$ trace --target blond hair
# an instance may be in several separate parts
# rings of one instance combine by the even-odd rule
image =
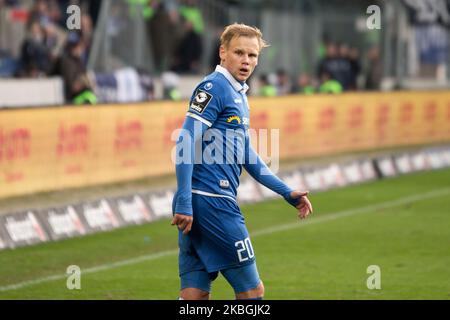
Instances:
[[[220,43],[226,48],[228,48],[229,44],[234,37],[240,37],[242,36],[251,38],[256,37],[259,44],[259,48],[260,52],[263,48],[270,46],[262,37],[262,32],[256,27],[249,26],[244,24],[233,23],[233,24],[227,26],[224,30],[220,38]]]

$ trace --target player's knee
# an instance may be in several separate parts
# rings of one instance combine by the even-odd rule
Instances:
[[[265,290],[262,280],[256,289],[256,296],[257,298],[261,297],[261,299],[264,295]]]
[[[208,300],[209,298],[210,293],[206,291],[200,289],[194,288],[185,288],[180,291],[180,298],[184,300]]]
[[[258,286],[245,292],[243,292],[236,294],[236,299],[252,299],[263,298],[264,294],[264,286],[262,281],[261,281]]]

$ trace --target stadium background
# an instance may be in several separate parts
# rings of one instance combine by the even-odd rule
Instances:
[[[311,251],[294,254],[284,238],[274,236],[279,231],[296,229],[290,225],[293,213],[272,194],[244,175],[239,195],[252,234],[272,236],[273,242],[254,241],[263,270],[272,268],[286,277],[268,276],[268,294],[277,299],[340,298],[449,298],[450,292],[444,244],[450,239],[448,194],[450,157],[450,53],[450,3],[444,0],[410,1],[245,1],[131,1],[0,1],[0,262],[0,298],[172,299],[177,292],[176,255],[176,232],[168,225],[175,182],[171,155],[174,131],[182,125],[187,101],[195,84],[211,71],[217,60],[217,38],[225,24],[237,21],[260,27],[271,46],[262,54],[257,70],[250,80],[251,128],[280,130],[280,176],[293,187],[311,190],[316,211],[311,224],[347,216],[349,212],[381,212],[384,223],[365,216],[344,226],[331,223],[316,235],[306,232],[285,237],[295,242],[318,237],[332,243],[334,236],[342,240],[344,252],[328,252],[329,260],[323,257],[324,248],[313,246]],[[350,266],[341,279],[353,281],[352,274],[361,273],[352,291],[324,275],[325,271],[362,254],[354,243],[367,242],[371,260],[384,266],[410,265],[401,274],[419,279],[413,285],[390,269],[387,283],[400,290],[370,291],[365,285],[366,265]],[[94,284],[77,293],[66,288],[66,268],[70,265],[80,265]],[[296,268],[296,260],[310,278],[306,280],[295,273],[291,290],[276,289],[290,281],[276,254],[285,247],[285,264]],[[67,30],[67,8],[74,3],[81,8],[81,30]],[[433,219],[424,228],[408,221],[421,215],[420,203],[430,201],[427,212]],[[127,266],[130,277],[111,284],[112,279],[98,273]],[[366,22],[373,13],[366,10],[373,4],[380,8],[380,29],[368,29]],[[233,296],[218,279],[218,297]],[[400,259],[402,250],[408,252],[420,241],[423,249]],[[370,251],[377,241],[389,243],[384,249]],[[135,265],[141,260],[149,264],[143,271]],[[143,288],[133,279],[139,275],[145,279]],[[338,228],[349,231],[346,237],[336,233]],[[388,242],[393,233],[399,235],[396,241]],[[170,256],[170,262],[154,261],[165,257]],[[427,260],[424,269],[414,268]],[[317,261],[312,267],[305,260]]]

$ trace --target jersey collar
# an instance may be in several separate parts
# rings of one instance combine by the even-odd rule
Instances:
[[[220,73],[224,75],[225,77],[230,83],[236,91],[240,92],[245,94],[249,88],[249,87],[246,83],[242,84],[235,79],[227,69],[219,65],[217,65],[215,71]]]

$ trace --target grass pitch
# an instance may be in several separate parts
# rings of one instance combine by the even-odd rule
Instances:
[[[242,207],[250,233],[260,275],[264,282],[266,290],[265,299],[450,299],[450,169],[419,173],[310,195],[315,213],[306,220],[299,221],[294,210],[281,199]],[[29,247],[0,251],[0,299],[177,299],[179,282],[177,271],[177,230],[165,219],[154,223]],[[221,275],[213,284],[212,299],[234,299],[234,293]],[[79,265],[81,273],[81,290],[69,290],[66,286],[68,265]],[[368,289],[366,283],[369,276],[366,269],[371,265],[378,265],[381,271],[381,289]]]

